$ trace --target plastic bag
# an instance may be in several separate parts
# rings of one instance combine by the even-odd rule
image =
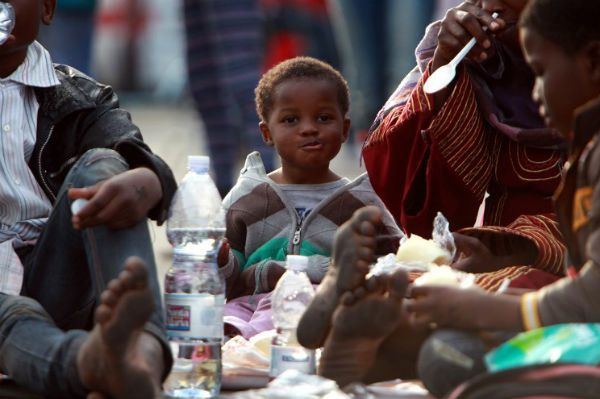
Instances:
[[[426,262],[418,259],[412,260],[403,260],[399,261],[396,254],[389,254],[385,256],[378,258],[377,263],[372,266],[367,278],[375,275],[390,274],[399,269],[403,269],[407,271],[418,271],[427,272],[433,267],[430,262]],[[453,236],[450,230],[448,220],[439,211],[434,220],[432,234],[432,241],[438,246],[437,251],[444,252],[444,258],[453,259],[456,253],[456,248]],[[399,254],[402,246],[411,239],[404,235],[400,241],[400,245]],[[419,237],[418,240],[422,242],[424,240]]]
[[[600,364],[600,324],[559,324],[538,329],[523,333],[508,341],[486,355],[485,359],[488,369],[492,372],[534,364],[571,363],[594,365]]]

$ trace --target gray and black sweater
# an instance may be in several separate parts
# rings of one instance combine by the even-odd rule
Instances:
[[[301,254],[309,257],[308,276],[315,285],[322,280],[328,267],[333,243],[334,234],[338,227],[349,219],[356,210],[368,205],[374,205],[383,209],[383,225],[377,234],[396,237],[390,243],[390,248],[380,250],[384,252],[394,250],[402,233],[383,203],[373,190],[366,173],[345,185],[323,200],[302,220],[293,205],[289,203],[279,186],[267,176],[260,155],[254,151],[247,158],[237,183],[223,201],[226,212],[226,235],[231,248],[228,264],[222,269],[227,280],[229,293],[244,291],[228,285],[239,283],[239,275],[245,269],[255,265],[256,293],[267,292],[266,278],[269,269],[274,264],[283,265],[287,254]]]

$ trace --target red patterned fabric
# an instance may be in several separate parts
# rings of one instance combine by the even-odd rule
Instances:
[[[422,84],[430,75],[427,68],[407,103],[392,110],[370,136],[363,150],[364,161],[373,187],[396,219],[406,231],[427,237],[431,235],[433,219],[439,210],[447,217],[453,230],[476,236],[490,247],[492,251],[500,253],[518,250],[524,239],[531,240],[539,251],[538,258],[532,266],[555,275],[562,275],[565,249],[553,213],[552,195],[561,180],[562,153],[554,150],[526,147],[493,130],[484,120],[478,107],[470,79],[463,67],[459,69],[456,85],[445,103],[436,113],[433,96],[425,94]],[[530,266],[514,266],[497,272],[478,275],[477,283],[486,288],[493,289],[506,277],[515,278],[531,273]],[[484,228],[473,228],[479,207],[487,191],[489,195],[485,203]]]

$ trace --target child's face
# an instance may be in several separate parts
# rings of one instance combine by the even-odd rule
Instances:
[[[600,94],[600,88],[595,75],[599,74],[597,63],[591,61],[585,50],[581,50],[572,56],[566,53],[561,47],[546,39],[534,30],[523,28],[521,32],[521,41],[523,46],[525,58],[532,69],[536,77],[532,95],[534,100],[540,107],[540,113],[547,125],[557,128],[566,136],[571,133],[575,110]]]
[[[56,0],[9,0],[3,2],[11,4],[15,12],[16,23],[11,35],[7,41],[0,48],[0,56],[24,50],[35,40],[38,34],[40,21],[48,25],[53,17]]]
[[[273,107],[266,123],[262,122],[260,126],[265,142],[274,146],[282,161],[282,168],[292,168],[298,173],[306,173],[307,178],[315,170],[329,169],[329,163],[338,153],[342,144],[347,138],[350,123],[342,113],[335,85],[327,80],[310,78],[300,78],[282,82],[276,86],[273,98]]]

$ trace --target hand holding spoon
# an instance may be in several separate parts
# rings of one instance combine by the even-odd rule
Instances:
[[[452,82],[456,75],[456,68],[466,55],[469,53],[476,43],[475,37],[473,37],[449,63],[440,67],[434,71],[434,73],[428,78],[423,87],[424,91],[429,94],[435,93],[445,88]],[[491,14],[494,19],[498,17],[498,13]],[[484,30],[488,29],[484,26]]]

